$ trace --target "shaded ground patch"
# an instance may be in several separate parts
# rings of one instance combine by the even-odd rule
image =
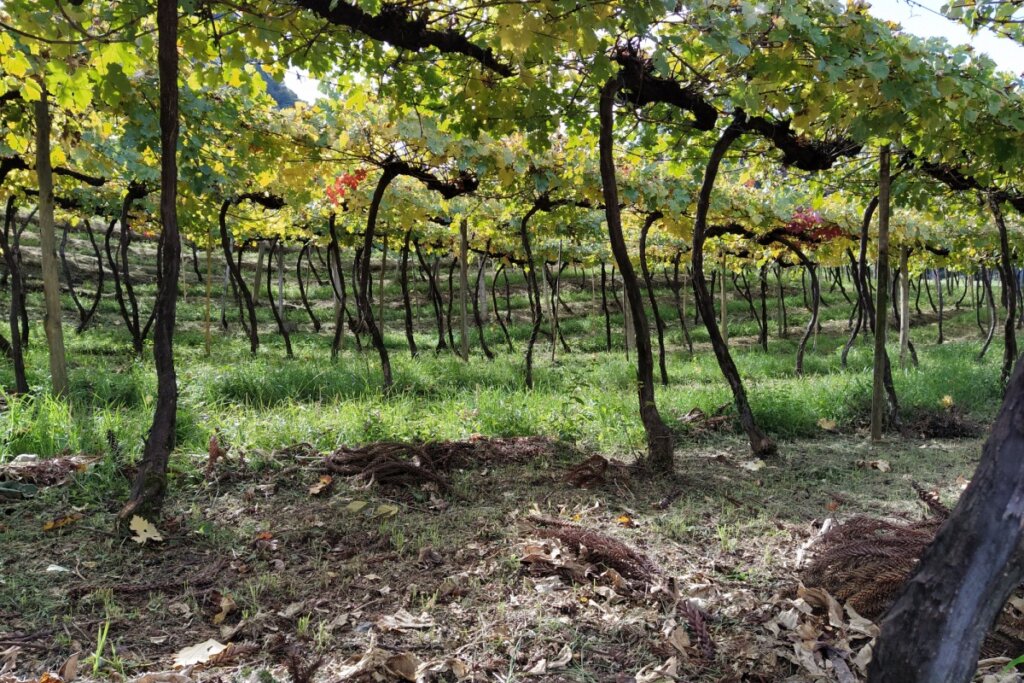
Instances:
[[[196,680],[290,681],[289,666],[308,667],[322,658],[314,681],[361,680],[404,666],[423,667],[428,680],[552,680],[597,681],[680,679],[699,682],[805,680],[812,665],[830,672],[835,649],[846,643],[858,653],[869,640],[862,624],[845,615],[841,626],[830,625],[827,600],[797,596],[797,554],[829,516],[921,514],[910,488],[897,483],[911,476],[951,497],[979,451],[977,442],[911,442],[885,446],[892,471],[863,470],[855,462],[868,456],[859,440],[835,435],[827,439],[783,442],[783,460],[756,464],[738,438],[725,434],[677,455],[677,477],[649,479],[624,464],[609,468],[588,490],[567,485],[567,475],[588,456],[569,444],[539,439],[485,439],[401,447],[403,460],[424,449],[436,463],[447,458],[448,492],[428,482],[386,488],[359,477],[336,476],[330,487],[311,492],[324,475],[324,456],[308,445],[223,457],[206,477],[207,454],[199,454],[175,476],[176,493],[158,525],[165,541],[141,545],[114,531],[117,501],[97,498],[96,490],[110,490],[112,468],[102,461],[29,499],[0,504],[0,624],[0,640],[18,648],[16,671],[22,677],[55,670],[76,650],[89,677],[108,678],[168,669],[181,649],[211,640],[232,648],[220,659],[189,674]],[[638,580],[606,560],[624,546],[657,567]],[[46,532],[44,523],[72,512],[82,517]],[[810,651],[794,633],[816,633]],[[853,654],[842,662],[858,673]],[[101,630],[109,632],[97,658]]]

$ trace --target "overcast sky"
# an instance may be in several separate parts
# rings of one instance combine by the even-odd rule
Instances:
[[[1003,69],[1020,75],[1024,67],[1024,47],[1008,39],[999,37],[987,30],[972,37],[964,27],[946,19],[938,12],[944,0],[873,0],[870,12],[880,18],[895,21],[901,24],[904,30],[925,37],[940,36],[955,44],[969,43],[978,50],[987,54]],[[317,82],[305,76],[299,70],[292,69],[286,74],[285,83],[301,99],[311,103],[318,97]]]

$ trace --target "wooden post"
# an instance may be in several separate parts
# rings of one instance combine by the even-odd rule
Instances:
[[[384,330],[384,307],[385,303],[384,290],[384,286],[388,245],[386,235],[381,235],[383,246],[379,281],[378,296],[378,307],[379,311],[378,320],[380,321],[379,326],[383,336]]]
[[[562,242],[560,239],[559,243],[557,261],[555,267],[555,278],[552,299],[552,334],[551,357],[552,364],[554,364],[556,357],[556,351],[559,329],[558,306],[558,301],[560,280],[562,249]]]
[[[908,262],[910,251],[909,247],[902,247],[900,253],[900,277],[899,281],[900,291],[900,368],[907,369],[910,365],[909,342],[910,318],[909,283]]]
[[[880,165],[878,219],[878,258],[876,272],[876,306],[873,375],[873,387],[871,413],[871,438],[874,443],[881,440],[883,431],[885,398],[884,376],[887,330],[888,283],[890,275],[889,266],[890,169],[890,149],[889,144],[882,146],[879,157]]]
[[[54,219],[53,179],[50,158],[50,143],[51,123],[48,102],[48,94],[42,82],[42,93],[35,103],[36,135],[36,170],[39,194],[38,215],[45,307],[44,324],[49,354],[49,363],[53,394],[59,396],[67,393],[68,383],[62,325],[62,317]]]
[[[252,297],[254,305],[258,304],[260,295],[266,251],[266,245],[265,241],[261,239],[258,243],[258,252]]]
[[[630,356],[630,351],[636,346],[635,332],[631,307],[627,301],[623,301],[623,315],[625,331],[624,338],[626,357],[628,362]],[[613,278],[616,276],[613,271]]]
[[[467,262],[468,246],[468,224],[467,219],[463,218],[460,224],[460,245],[459,256],[460,278],[460,342],[462,359],[468,360],[469,346],[467,298],[468,290],[468,266]]]
[[[727,289],[726,255],[723,248],[721,259],[720,294],[720,327],[723,341],[727,343],[729,338],[728,329]]]
[[[284,281],[284,244],[279,242],[277,251],[278,287],[278,299],[277,308],[284,317],[284,297],[283,293]]]
[[[221,305],[220,303],[221,315],[221,319],[226,329],[227,313],[227,302],[230,283],[230,266],[226,261],[225,265],[222,286]],[[233,236],[228,233],[229,249],[233,251]]]
[[[487,271],[489,260],[488,256],[483,256],[483,261],[477,283],[477,295],[482,324],[486,325],[489,321],[489,299],[487,295]]]
[[[211,308],[212,286],[212,253],[213,241],[208,234],[207,240],[206,257],[206,279],[205,286],[206,291],[205,314],[205,354],[208,358],[211,354]]]

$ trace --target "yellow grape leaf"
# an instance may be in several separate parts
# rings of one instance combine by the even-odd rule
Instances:
[[[944,395],[940,401],[940,403],[944,408],[948,409],[954,407],[954,400],[952,396],[947,394],[948,395]]]
[[[85,516],[81,513],[73,513],[61,517],[55,518],[44,523],[42,529],[45,531],[50,531],[58,529],[73,523],[83,518]]]
[[[138,543],[143,544],[151,540],[157,542],[163,541],[163,537],[153,524],[141,516],[134,515],[129,524],[129,528],[134,533],[132,540]]]
[[[4,69],[11,75],[17,78],[23,78],[30,68],[30,64],[27,58],[20,52],[15,50],[9,53],[3,60]]]
[[[400,510],[399,506],[390,504],[382,504],[378,505],[373,515],[377,517],[393,516],[397,514]]]
[[[18,154],[24,154],[28,149],[29,145],[29,141],[27,137],[19,135],[11,131],[5,137],[5,143]]]
[[[352,513],[359,513],[367,507],[368,503],[367,501],[359,500],[352,500],[345,508],[346,511]]]
[[[51,148],[50,156],[51,166],[61,166],[66,162],[67,158],[64,151],[60,146]]]

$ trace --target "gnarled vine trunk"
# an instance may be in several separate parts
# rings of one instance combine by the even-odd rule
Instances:
[[[289,332],[286,323],[280,297],[276,303],[273,294],[271,277],[275,252],[279,254],[278,267],[280,277],[283,261],[279,258],[284,246],[280,243],[280,239],[276,237],[271,240],[269,249],[266,281],[267,287],[267,296],[277,327],[285,342],[287,358],[293,358],[293,351]]]
[[[721,161],[729,147],[741,136],[741,129],[731,123],[723,132],[714,146],[706,166],[702,185],[698,199],[692,242],[691,275],[695,297],[695,304],[702,317],[720,368],[731,388],[741,425],[747,435],[753,453],[759,455],[770,455],[776,453],[776,445],[757,425],[740,376],[726,343],[715,321],[713,302],[704,274],[704,245],[708,214],[713,187]]]
[[[1008,240],[1008,231],[1002,211],[998,201],[990,194],[987,199],[999,232],[1001,264],[1004,275],[1003,289],[1006,293],[1007,311],[1004,327],[1004,350],[1000,381],[1005,385],[1008,380],[1018,353],[1015,331],[1016,319],[1016,308],[1018,300],[1018,286],[1015,268],[1012,263],[1012,255]]]
[[[1003,403],[983,451],[981,462],[954,510],[922,557],[918,567],[883,620],[881,634],[868,670],[871,683],[963,683],[973,678],[981,642],[1008,598],[1024,578],[1024,503],[1024,460],[1019,456],[1024,449],[1024,370],[1019,363],[1009,382]]]
[[[372,343],[380,358],[383,377],[383,388],[387,391],[392,387],[393,381],[390,360],[382,335],[374,319],[370,296],[370,266],[372,246],[376,228],[376,223],[380,205],[385,191],[397,173],[387,166],[383,172],[375,189],[368,212],[359,272],[358,301],[362,319],[370,335]]]
[[[176,0],[157,0],[158,51],[158,66],[160,91],[161,173],[160,208],[161,226],[161,250],[158,274],[158,288],[155,307],[154,354],[157,376],[157,395],[153,421],[148,435],[128,503],[121,513],[121,517],[137,512],[151,514],[161,507],[167,488],[166,475],[169,458],[174,446],[178,395],[173,350],[180,257],[180,240],[176,210],[177,188],[178,92],[178,53],[177,48],[178,16]]]
[[[242,276],[240,268],[234,261],[232,251],[232,241],[229,235],[226,220],[228,208],[234,203],[233,199],[223,200],[219,214],[220,239],[225,258],[235,290],[240,293],[247,312],[249,321],[247,329],[250,341],[250,352],[255,356],[259,347],[259,342],[256,313],[253,298]]]
[[[400,271],[400,282],[403,301],[404,313],[404,327],[410,353],[413,357],[417,356],[418,352],[414,336],[413,317],[408,280],[408,265],[411,236],[411,231],[407,231],[405,235],[401,252]]]
[[[614,120],[614,99],[623,86],[621,76],[609,79],[602,88],[599,107],[600,125],[599,144],[601,177],[607,225],[612,252],[623,278],[624,296],[630,309],[636,341],[638,394],[641,418],[647,437],[647,462],[654,470],[667,472],[673,469],[674,438],[671,432],[661,417],[656,404],[653,371],[653,360],[648,323],[639,286],[622,232],[613,144]]]
[[[661,212],[654,212],[647,216],[641,229],[639,246],[641,271],[643,276],[649,300],[651,304],[658,339],[659,351],[659,366],[662,386],[668,386],[669,380],[666,365],[666,359],[664,337],[665,324],[660,314],[654,292],[654,284],[650,272],[646,252],[647,239],[651,227],[661,216]]]
[[[9,314],[9,323],[11,338],[7,345],[9,350],[7,354],[13,362],[16,393],[23,394],[29,391],[26,375],[21,332],[19,328],[23,303],[23,277],[21,271],[20,255],[16,246],[12,244],[12,235],[15,229],[16,210],[15,197],[12,193],[7,199],[3,229],[0,233],[0,247],[3,251],[4,260],[8,270],[11,299]]]

